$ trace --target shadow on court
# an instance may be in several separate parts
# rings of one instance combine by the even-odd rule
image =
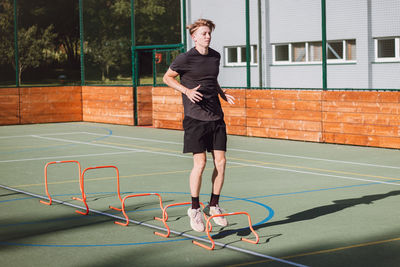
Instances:
[[[363,204],[367,205],[372,204],[376,201],[384,199],[389,197],[394,196],[400,195],[400,190],[397,190],[382,194],[369,195],[358,198],[345,199],[341,200],[336,200],[331,204],[313,208],[308,210],[303,211],[289,216],[286,219],[274,222],[269,222],[259,225],[253,227],[255,230],[267,227],[279,225],[288,224],[297,222],[311,220],[323,216],[342,211],[342,210]],[[233,234],[237,233],[238,236],[247,236],[251,234],[249,227],[235,230],[224,230],[214,235],[213,234],[213,239],[220,239]]]

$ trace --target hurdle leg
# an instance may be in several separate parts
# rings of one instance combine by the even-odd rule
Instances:
[[[157,193],[145,193],[141,194],[136,194],[125,196],[122,201],[122,207],[121,209],[126,221],[127,222],[123,223],[116,221],[113,223],[125,226],[128,226],[129,222],[129,218],[125,210],[125,201],[129,198],[144,196],[157,195],[159,199],[160,203],[160,207],[163,213],[163,218],[164,216],[164,212],[162,200],[161,196]],[[163,221],[164,220],[158,217],[154,217],[154,219],[161,221]]]
[[[48,189],[48,177],[47,172],[48,166],[53,164],[68,163],[76,163],[78,166],[79,178],[80,180],[81,174],[81,166],[79,162],[74,160],[69,160],[65,161],[58,161],[48,162],[45,166],[44,170],[45,182],[45,187],[46,193],[49,199],[49,201],[48,202],[41,200],[40,199],[40,203],[48,205],[51,205],[52,203],[52,199]]]
[[[162,220],[167,231],[167,233],[165,234],[158,232],[154,232],[154,234],[163,237],[168,238],[170,234],[170,229],[166,222],[167,222],[168,218],[168,216],[167,211],[166,213],[167,208],[175,206],[189,205],[192,203],[190,202],[183,202],[181,203],[174,203],[166,206],[163,210],[163,218]],[[200,203],[204,210],[205,205],[201,202]],[[207,215],[203,213],[206,221],[207,219]]]
[[[204,248],[208,250],[213,250],[215,247],[215,243],[210,234],[210,228],[211,224],[210,220],[215,217],[229,216],[236,215],[245,215],[248,217],[248,221],[250,229],[255,236],[256,236],[256,240],[254,241],[249,239],[243,238],[241,238],[241,240],[249,243],[256,244],[259,242],[259,237],[257,233],[253,229],[251,220],[250,215],[246,212],[232,212],[234,213],[218,214],[209,217],[206,224],[206,232],[209,239],[211,243],[211,247],[201,243],[195,240],[192,241],[192,243]]]

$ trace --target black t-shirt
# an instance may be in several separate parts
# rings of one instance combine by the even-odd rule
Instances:
[[[203,99],[199,102],[193,103],[188,99],[186,95],[182,94],[185,116],[204,121],[215,121],[223,118],[223,113],[220,102],[218,97],[218,93],[221,89],[218,83],[217,79],[219,72],[220,59],[221,57],[218,52],[210,48],[209,47],[207,55],[201,55],[194,47],[188,51],[177,56],[173,63],[170,65],[170,69],[179,73],[181,84],[190,89],[194,88],[201,85],[197,92],[203,93]]]

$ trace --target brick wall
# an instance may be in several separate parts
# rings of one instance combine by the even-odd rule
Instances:
[[[80,86],[68,86],[66,87],[45,87],[23,88],[19,88],[20,92],[20,108],[21,124],[36,123],[64,122],[77,121],[82,121],[81,89]]]
[[[153,127],[157,128],[176,129],[182,129],[183,113],[183,108],[181,94],[173,89],[166,87],[153,87]]]
[[[0,125],[19,124],[19,88],[1,88],[0,91]]]
[[[400,92],[370,91],[331,91],[309,90],[271,90],[229,89],[228,93],[236,97],[236,105],[230,105],[222,100],[228,134],[331,143],[392,148],[400,149]],[[0,125],[54,122],[85,121],[130,125],[134,125],[134,96],[132,87],[67,86],[63,87],[5,88],[0,89]],[[165,87],[138,87],[138,125],[152,125],[157,128],[182,129],[183,111],[181,95],[171,88]]]
[[[320,142],[322,141],[321,115],[321,91],[282,90],[246,90],[247,128],[247,135],[252,136],[287,139]]]
[[[89,86],[82,86],[83,121],[128,125],[134,125],[134,91],[132,87]],[[137,87],[138,102],[138,125],[152,125],[152,87]]]
[[[221,100],[229,135],[230,134],[285,139],[367,146],[394,148],[400,148],[400,92],[348,91],[293,90],[263,90],[229,89],[228,93],[236,97],[236,104],[232,106]],[[170,88],[164,87],[160,88],[153,88],[153,126],[157,128],[182,129],[183,113],[180,94]]]
[[[56,122],[82,121],[81,89],[80,86],[69,86],[65,87],[45,87],[23,88],[4,88],[0,89],[0,125]]]
[[[88,86],[82,86],[82,99],[83,121],[92,122],[96,122],[116,124],[134,125],[134,114],[133,91],[133,87],[122,87]]]
[[[365,91],[361,92],[353,91],[324,92],[323,114],[324,142],[368,146],[395,148],[400,148],[400,92],[373,92]]]
[[[152,113],[153,109],[152,92],[152,86],[144,86],[142,87],[137,87],[138,105],[138,125],[143,126],[151,126],[152,124]]]

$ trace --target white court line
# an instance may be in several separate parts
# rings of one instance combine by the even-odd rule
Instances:
[[[287,264],[300,267],[308,267],[304,265],[275,257],[249,250],[222,243],[215,241],[215,245],[237,251],[247,254],[276,261]],[[44,196],[39,195],[29,192],[21,190],[8,187],[0,184],[0,188],[6,189],[12,191],[20,193],[41,199],[48,200],[48,198]],[[208,243],[212,242],[208,239],[204,238],[190,235],[184,232],[180,232],[172,230],[170,232],[178,236],[182,236],[194,240],[196,240]],[[166,229],[155,225],[149,224],[145,222],[136,221],[129,218],[129,222],[139,225],[142,225],[157,230],[166,232]],[[89,209],[90,212],[101,215],[124,221],[127,220],[123,217],[122,217],[108,213],[92,209]],[[86,211],[86,208],[73,204],[63,201],[52,198],[53,203],[54,202]]]
[[[295,172],[293,173],[309,174],[314,175],[331,177],[343,179],[354,180],[366,182],[370,182],[374,183],[385,184],[400,186],[400,184],[399,183],[395,183],[380,181],[365,179],[358,178],[345,176],[334,175],[319,173],[315,172],[303,171],[288,169],[285,168],[271,167],[259,165],[248,164],[237,162],[230,162],[228,163],[234,164],[252,167],[262,168],[267,169],[271,169],[280,171]]]
[[[387,165],[372,164],[366,163],[347,161],[337,160],[300,156],[285,154],[273,153],[269,152],[257,151],[238,149],[230,148],[228,150],[248,153],[259,154],[277,156],[284,157],[304,159],[331,162],[345,164],[359,165],[363,166],[376,167],[385,168],[400,169],[400,167]],[[163,140],[154,139],[140,138],[123,136],[113,135],[115,134],[109,136],[124,139],[133,140],[146,141],[160,143],[182,145],[182,143],[180,142],[167,141]],[[86,134],[98,136],[107,136],[107,135],[88,132],[83,131],[83,132],[56,133],[42,134],[34,135],[34,137],[47,136],[57,135],[80,134]],[[8,136],[0,137],[0,139],[19,137],[32,137],[33,135],[19,135],[21,136]]]
[[[78,144],[90,145],[94,146],[110,148],[124,150],[132,151],[137,152],[143,152],[140,150],[131,148],[121,147],[110,145],[94,143],[89,142],[77,141],[65,139],[55,138],[47,137],[36,135],[30,135],[33,137],[50,140],[57,141],[73,143]]]
[[[182,142],[177,142],[161,140],[153,139],[142,138],[132,137],[113,135],[115,134],[109,136],[112,137],[117,137],[117,138],[133,140],[147,141],[160,143],[173,144],[182,145]],[[102,134],[92,133],[88,132],[83,132],[90,135],[103,136],[105,136]]]
[[[138,151],[127,151],[125,152],[115,152],[105,153],[91,154],[71,155],[55,156],[47,157],[35,158],[21,159],[5,160],[1,160],[0,163],[20,162],[27,161],[41,160],[45,160],[49,159],[53,161],[62,160],[62,159],[71,158],[85,157],[98,156],[115,155],[119,154],[123,154],[134,153]]]
[[[307,174],[321,176],[331,177],[343,179],[360,181],[367,182],[400,186],[400,184],[382,181],[371,180],[345,176],[333,175],[315,172],[303,171],[296,170],[284,168],[272,167],[260,165],[244,163],[231,161],[227,161],[228,164],[232,164],[244,166],[260,168],[265,169],[269,169],[288,172]],[[36,136],[39,138],[68,142],[79,143],[88,145],[99,146],[103,146],[115,148],[115,149],[134,150],[134,149],[110,145],[105,145],[93,143],[85,142],[74,141],[70,140],[55,138],[44,137]],[[188,158],[193,158],[190,156],[188,156],[171,153],[155,151],[145,150],[141,149],[134,151],[140,152],[156,154],[161,155],[166,155],[175,157]]]
[[[376,167],[385,168],[400,169],[400,167],[394,166],[374,164],[365,163],[348,161],[336,160],[327,159],[301,156],[292,155],[275,153],[258,151],[247,150],[239,149],[229,148],[229,150],[234,151],[250,153],[256,154],[260,154],[276,156],[294,158],[313,160],[320,161],[332,162],[336,163],[347,164],[359,165],[363,166]],[[182,145],[182,143],[153,139],[139,138],[122,136],[114,135],[109,136],[124,139],[136,140],[153,142],[160,143],[173,144]],[[102,134],[91,133],[89,132],[83,132],[91,135],[102,136]]]
[[[396,169],[400,169],[400,167],[395,166],[383,165],[364,163],[347,161],[318,158],[309,157],[292,155],[274,153],[266,152],[253,151],[238,149],[229,149],[234,151],[252,153],[257,154],[261,154],[277,156],[295,158],[304,159],[308,159],[313,160],[330,162],[339,163],[349,164],[367,166],[374,167],[391,168]]]
[[[87,134],[87,132],[67,132],[65,133],[53,133],[43,134],[39,134],[37,135],[44,136],[59,135],[63,135],[80,134]],[[0,139],[18,138],[21,138],[32,137],[31,133],[30,135],[22,135],[6,136],[0,136]]]

